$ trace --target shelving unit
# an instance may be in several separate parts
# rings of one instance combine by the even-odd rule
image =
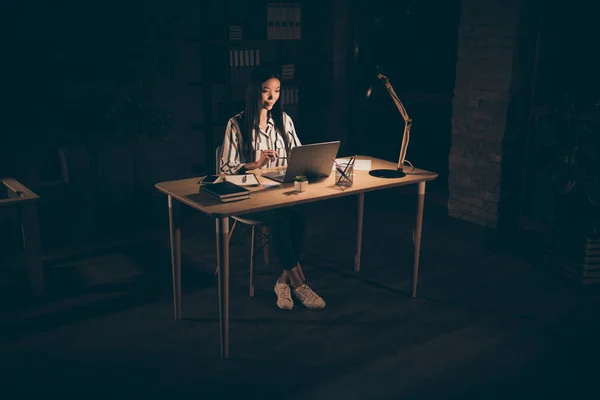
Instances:
[[[302,96],[305,85],[314,79],[314,71],[307,67],[306,41],[302,38],[302,1],[288,2],[259,1],[246,3],[230,0],[218,3],[214,0],[207,3],[205,27],[200,43],[203,55],[202,80],[204,98],[206,165],[214,165],[214,150],[222,141],[228,119],[243,110],[246,86],[252,71],[256,66],[268,63],[274,63],[282,66],[282,91],[280,99],[283,103],[284,109],[292,118],[297,128],[303,125],[301,112]]]

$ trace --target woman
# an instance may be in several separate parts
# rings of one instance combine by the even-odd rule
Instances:
[[[247,171],[267,167],[287,166],[287,157],[292,147],[300,145],[292,119],[285,113],[279,100],[281,85],[277,69],[266,66],[260,66],[253,73],[246,92],[245,110],[228,121],[222,148],[221,171],[226,174],[243,174]],[[291,310],[294,304],[292,295],[309,309],[322,309],[326,305],[323,299],[319,296],[307,285],[299,263],[299,256],[305,233],[305,218],[291,207],[268,212],[250,214],[245,217],[266,221],[271,227],[271,242],[280,261],[283,270],[274,287],[279,309]]]

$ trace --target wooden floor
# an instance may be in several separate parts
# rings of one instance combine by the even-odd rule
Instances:
[[[185,211],[183,322],[173,321],[169,252],[165,244],[141,246],[49,268],[48,275],[50,294],[42,303],[4,296],[0,324],[0,385],[3,392],[78,392],[111,393],[113,397],[180,392],[193,393],[205,399],[228,394],[250,396],[245,398],[343,399],[546,398],[552,394],[594,397],[600,356],[598,312],[600,289],[579,287],[539,268],[531,259],[494,240],[493,234],[480,227],[446,217],[442,209],[426,205],[418,299],[408,297],[412,259],[411,238],[415,203],[411,197],[398,199],[396,191],[366,195],[362,271],[359,277],[352,272],[355,243],[355,197],[302,207],[309,217],[309,232],[303,265],[311,286],[329,303],[325,311],[309,311],[297,305],[290,313],[276,309],[273,286],[278,273],[277,264],[258,266],[255,299],[247,296],[248,239],[232,246],[230,361],[220,360],[213,220]]]

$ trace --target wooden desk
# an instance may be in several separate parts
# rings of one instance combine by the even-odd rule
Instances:
[[[305,192],[296,193],[292,184],[284,184],[278,187],[266,189],[262,187],[249,188],[252,192],[249,199],[236,202],[223,203],[207,194],[199,192],[198,178],[159,183],[155,187],[168,196],[174,302],[174,312],[176,321],[181,319],[181,263],[179,205],[183,203],[216,219],[219,302],[221,342],[221,358],[228,359],[229,311],[229,217],[250,213],[353,195],[358,195],[357,247],[355,257],[355,271],[359,271],[360,267],[364,197],[365,192],[413,184],[418,184],[418,196],[416,225],[414,235],[414,258],[412,288],[412,297],[416,296],[424,198],[426,181],[436,179],[437,173],[416,169],[405,177],[396,179],[375,178],[369,175],[367,171],[354,171],[354,184],[346,189],[335,185],[335,177],[333,172],[329,177],[318,182],[311,182]],[[359,159],[371,160],[371,169],[386,168],[396,169],[396,164],[386,161],[359,155]],[[267,179],[259,177],[261,183]],[[269,171],[264,169],[259,172]]]

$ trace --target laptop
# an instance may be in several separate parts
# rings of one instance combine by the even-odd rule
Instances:
[[[333,164],[339,149],[340,141],[332,141],[292,147],[290,154],[287,168],[281,170],[260,174],[264,177],[282,183],[286,183],[293,182],[295,176],[301,175],[305,175],[309,180],[328,177],[332,171]]]

